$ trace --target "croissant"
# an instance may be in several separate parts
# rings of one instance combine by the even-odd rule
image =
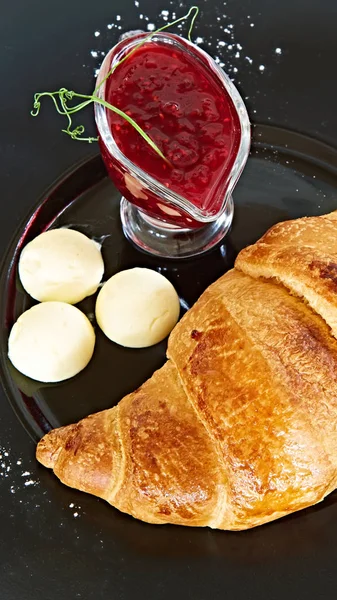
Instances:
[[[329,214],[318,217],[297,219],[280,223],[272,228],[255,244],[244,249],[238,256],[235,264],[237,268],[254,277],[270,278],[283,284],[293,293],[305,299],[314,310],[323,317],[331,328],[333,335],[337,336],[337,238],[336,234],[337,224],[337,210]]]
[[[56,474],[64,484],[101,497],[120,510],[146,522],[160,524],[166,523],[234,530],[251,528],[317,503],[337,487],[337,342],[325,321],[305,302],[291,294],[281,283],[286,264],[294,223],[301,233],[298,260],[304,245],[310,246],[314,261],[316,243],[318,257],[326,244],[330,244],[331,226],[337,213],[324,218],[306,219],[283,225],[287,242],[284,261],[273,281],[252,277],[235,268],[211,285],[175,328],[169,338],[166,364],[136,391],[126,397],[115,407],[90,416],[75,424],[57,429],[44,436],[37,446],[37,459]],[[258,244],[243,252],[236,262],[238,268],[258,272],[257,261],[248,267],[249,259],[266,237],[273,238],[272,230]],[[296,282],[304,281],[305,263],[296,272]],[[282,241],[276,232],[278,248],[281,252]],[[296,291],[287,278],[284,283]],[[281,225],[273,230],[282,231]]]

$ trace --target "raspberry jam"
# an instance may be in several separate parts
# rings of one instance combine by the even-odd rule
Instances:
[[[106,110],[109,129],[116,144],[126,158],[168,190],[175,193],[197,208],[208,218],[217,215],[223,205],[229,178],[239,149],[241,137],[240,119],[230,96],[216,72],[211,69],[203,57],[183,46],[161,41],[160,35],[138,47],[122,64],[117,67],[105,84],[104,99],[133,118],[158,146],[168,161],[162,159],[130,124],[110,110]],[[152,216],[181,227],[199,227],[202,223],[147,189],[120,165],[101,141],[102,154],[111,177],[126,198]],[[177,38],[181,43],[181,39],[171,34],[170,39]]]

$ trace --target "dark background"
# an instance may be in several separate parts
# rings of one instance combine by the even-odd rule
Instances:
[[[0,391],[0,449],[11,450],[6,460],[11,469],[0,480],[0,600],[92,599],[171,598],[292,599],[335,599],[337,583],[336,508],[334,495],[318,508],[253,531],[241,534],[181,529],[174,527],[154,528],[120,515],[96,499],[66,489],[35,463],[33,443],[15,417],[4,395]],[[108,51],[122,31],[145,27],[140,14],[147,16],[150,23],[162,24],[161,9],[175,10],[178,17],[187,10],[177,2],[141,0],[138,8],[132,0],[28,0],[3,1],[0,7],[0,203],[0,258],[4,252],[14,231],[45,189],[68,168],[84,157],[97,153],[97,147],[72,141],[59,132],[63,124],[47,101],[37,120],[29,116],[34,91],[54,90],[64,86],[85,92],[92,90],[94,83],[93,73],[99,62],[90,51]],[[277,3],[270,0],[229,0],[225,2],[208,0],[199,3],[202,12],[194,35],[204,38],[204,47],[222,60],[245,98],[253,122],[274,124],[302,132],[337,146],[336,94],[337,0],[287,0]],[[228,46],[217,48],[218,39],[242,46],[239,58]],[[91,111],[80,119],[94,132]],[[23,475],[26,469],[36,484],[25,487]],[[221,26],[234,32],[232,42]],[[107,28],[108,24],[120,25],[123,29]]]

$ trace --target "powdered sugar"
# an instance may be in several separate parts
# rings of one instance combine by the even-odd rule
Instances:
[[[248,14],[242,19],[237,19],[237,11],[231,7],[233,17],[229,14],[230,8],[224,1],[222,9],[220,4],[214,8],[214,15],[208,15],[207,37],[198,36],[198,18],[196,22],[194,43],[204,46],[215,59],[218,64],[231,76],[236,83],[239,75],[248,69],[252,72],[262,76],[270,67],[272,62],[277,60],[276,65],[282,59],[283,49],[278,46],[270,53],[270,65],[265,63],[261,64],[261,56],[252,56],[251,52],[254,45],[250,42],[250,52],[245,41],[247,37],[245,32],[247,27],[255,30],[253,36],[260,36],[258,14],[253,18]],[[184,2],[179,3],[179,14],[167,7],[159,11],[157,17],[152,14],[150,19],[142,9],[142,1],[134,0],[134,6],[137,10],[136,17],[132,19],[132,28],[137,28],[137,19],[142,30],[151,32],[170,21],[174,20],[188,10],[187,6]],[[112,39],[109,34],[102,35],[101,43],[106,53],[116,42],[119,37],[118,31],[127,30],[131,23],[122,27],[123,17],[117,14],[107,26],[107,30],[114,33]],[[97,76],[101,61],[101,49],[93,48],[90,53],[92,58],[96,59],[93,73]],[[186,24],[178,24],[175,29],[186,31]],[[102,32],[95,31],[94,36],[98,37]],[[173,5],[172,0],[168,4]],[[227,7],[225,13],[223,7]]]
[[[35,486],[39,485],[39,481],[35,479],[31,472],[23,467],[23,459],[14,457],[12,450],[0,446],[0,480],[7,480],[10,485],[10,492],[14,494],[31,486]],[[18,473],[21,478],[18,484]],[[13,483],[14,475],[15,473],[15,484]]]
[[[71,502],[69,505],[69,507],[71,510],[74,518],[76,519],[80,517],[81,517],[81,515],[80,511],[82,510],[80,506],[75,504],[76,503]]]
[[[36,488],[40,488],[39,494],[41,494],[40,482],[32,470],[25,468],[26,461],[21,457],[17,457],[14,451],[9,448],[0,445],[0,485],[7,486],[9,493],[14,496],[13,501],[19,504],[28,504],[34,510],[40,508],[41,504],[36,504],[36,496],[33,492]],[[84,513],[80,505],[71,502],[69,505],[73,518],[78,520]],[[42,490],[42,494],[44,498],[44,502],[52,502],[45,498],[46,490]]]

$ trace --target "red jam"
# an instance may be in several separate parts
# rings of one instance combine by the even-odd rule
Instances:
[[[167,43],[152,41],[141,46],[116,69],[106,84],[105,99],[125,112],[137,122],[158,146],[170,164],[164,161],[144,140],[136,130],[123,119],[111,111],[107,111],[109,125],[118,147],[128,159],[165,186],[185,198],[208,215],[216,214],[222,205],[228,179],[235,160],[240,142],[241,132],[239,118],[229,95],[218,78],[205,63],[184,49]],[[136,203],[149,212],[146,197],[142,199],[140,194]]]

